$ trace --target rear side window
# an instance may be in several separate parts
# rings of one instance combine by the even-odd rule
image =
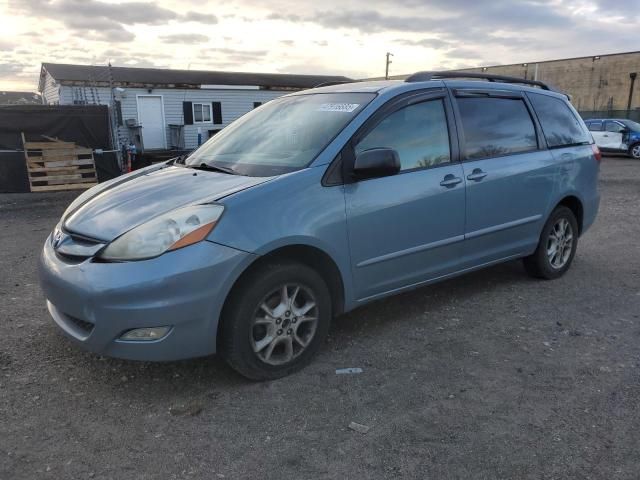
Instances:
[[[392,148],[396,150],[399,156],[401,164],[401,170],[408,170],[431,167],[444,163],[450,162],[450,150],[449,137],[446,116],[443,101],[439,99],[424,102],[408,106],[395,111],[385,118],[359,142],[355,149],[356,154],[375,148]]]
[[[588,123],[588,129],[591,131],[602,131],[602,122],[600,121],[593,121]]]
[[[531,93],[527,93],[536,112],[549,147],[559,147],[573,145],[590,143],[591,141],[588,134],[569,107],[563,100],[546,95]]]
[[[520,99],[516,99],[485,97],[459,97],[457,100],[464,132],[465,150],[465,159],[476,159],[501,156],[535,150],[538,148],[535,127],[524,101]]]

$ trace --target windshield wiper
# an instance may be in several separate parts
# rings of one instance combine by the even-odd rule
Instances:
[[[186,167],[198,170],[211,171],[217,171],[233,175],[239,175],[236,171],[230,168],[216,165],[212,165],[204,163],[201,163],[199,166],[195,165],[190,165]]]

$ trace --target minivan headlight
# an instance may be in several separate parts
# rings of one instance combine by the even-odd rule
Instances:
[[[116,261],[141,260],[156,257],[168,251],[175,250],[204,240],[211,231],[223,213],[224,207],[216,204],[209,204],[180,208],[157,217],[132,229],[111,242],[99,255],[101,259]]]

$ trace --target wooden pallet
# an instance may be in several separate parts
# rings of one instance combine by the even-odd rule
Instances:
[[[78,147],[75,143],[61,141],[54,139],[44,142],[26,142],[23,133],[22,137],[25,153],[25,159],[29,176],[30,188],[32,192],[80,189],[87,189],[97,184],[97,177],[92,149]]]

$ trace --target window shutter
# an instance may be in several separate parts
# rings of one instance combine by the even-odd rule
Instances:
[[[119,126],[123,126],[123,122],[122,111],[121,101],[117,100],[114,101],[115,106],[115,110],[117,122],[118,127]]]
[[[193,115],[192,102],[183,102],[183,108],[184,124],[187,125],[192,125],[193,123]]]
[[[213,123],[216,124],[222,124],[222,117],[221,102],[212,102],[212,111]]]

